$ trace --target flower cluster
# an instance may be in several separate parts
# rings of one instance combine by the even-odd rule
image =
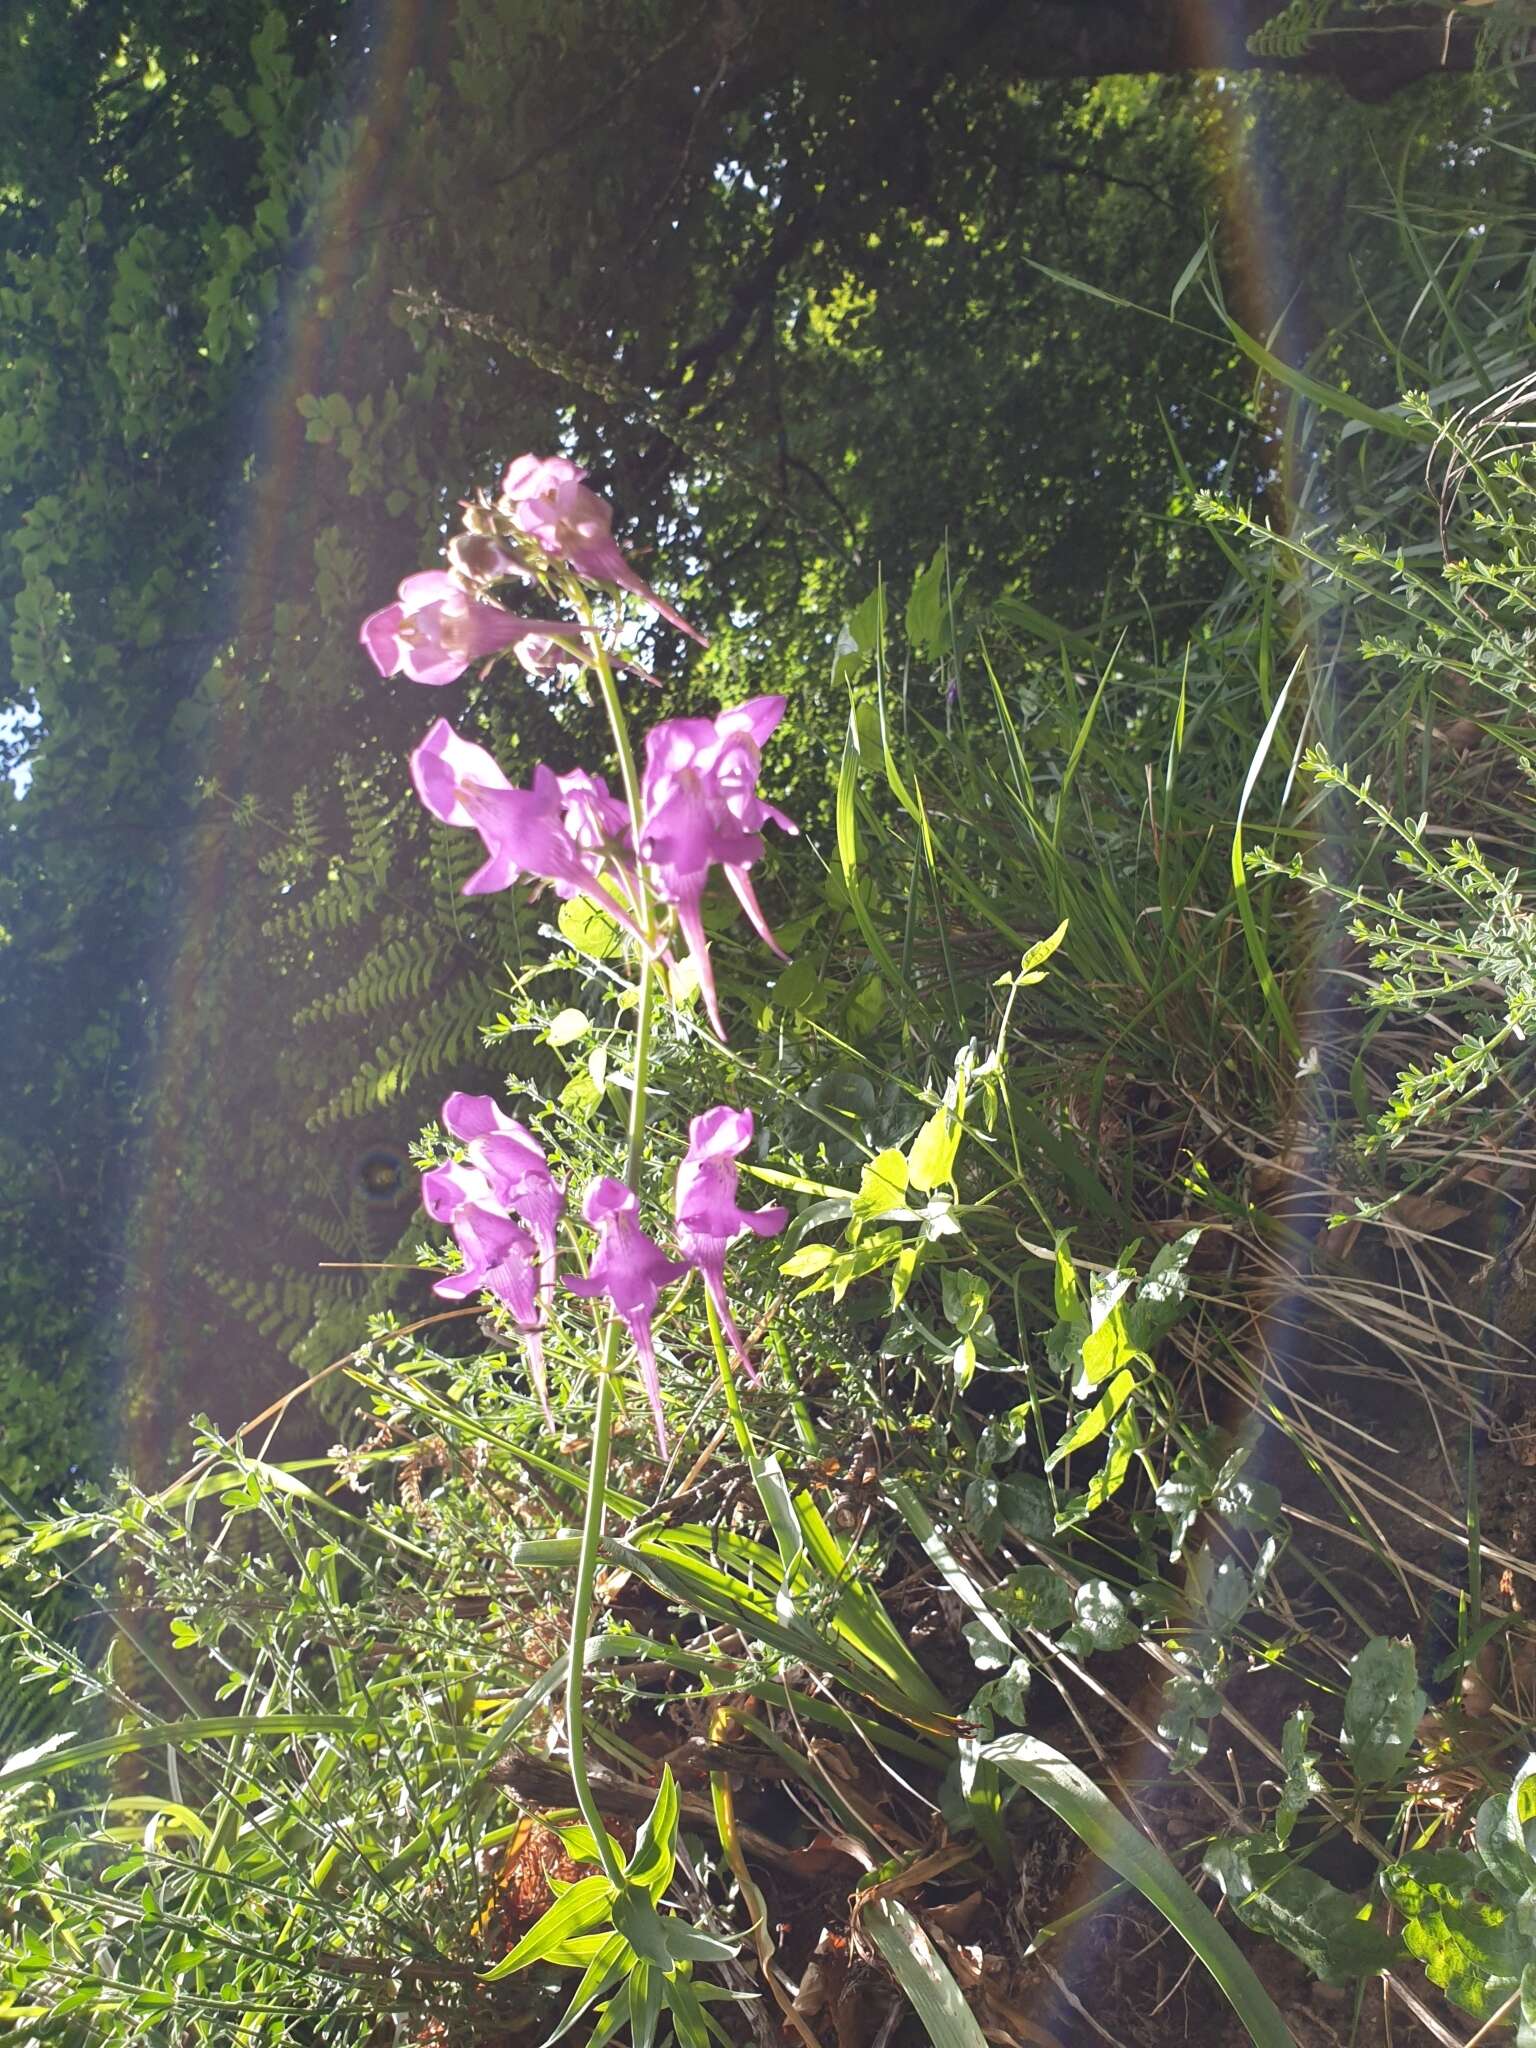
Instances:
[[[743,1231],[767,1238],[784,1229],[788,1211],[778,1206],[746,1211],[737,1202],[738,1160],[753,1138],[753,1114],[721,1105],[692,1120],[688,1150],[677,1172],[674,1205],[676,1243],[682,1258],[672,1259],[639,1224],[637,1195],[622,1182],[603,1176],[589,1186],[581,1212],[599,1239],[585,1275],[563,1278],[565,1291],[583,1298],[606,1297],[634,1344],[661,1451],[668,1449],[651,1325],[661,1291],[691,1269],[699,1271],[735,1353],[750,1377],[757,1377],[725,1293],[724,1270],[728,1248]],[[433,1219],[448,1223],[463,1258],[463,1269],[437,1281],[435,1292],[452,1300],[488,1291],[508,1308],[526,1343],[530,1369],[546,1419],[553,1427],[541,1341],[557,1279],[557,1231],[567,1201],[540,1146],[523,1124],[505,1115],[491,1097],[454,1093],[443,1105],[442,1125],[464,1148],[462,1156],[423,1175],[422,1202]]]
[[[491,596],[493,587],[514,576],[547,586],[560,570],[582,582],[629,592],[674,627],[706,646],[708,642],[638,576],[612,536],[612,506],[586,486],[586,472],[565,458],[525,455],[508,466],[495,501],[483,497],[465,507],[464,529],[447,547],[450,569],[425,571],[404,578],[394,603],[372,613],[362,622],[359,638],[383,677],[401,675],[430,686],[450,685],[474,665],[510,650],[531,674],[548,677],[564,664],[588,664],[592,654],[585,630],[569,621],[517,617]]]
[[[415,787],[430,812],[447,824],[476,829],[489,857],[464,886],[469,894],[508,889],[522,876],[550,882],[561,897],[584,895],[648,948],[649,905],[669,906],[696,972],[707,1012],[717,1035],[724,1035],[702,914],[702,900],[712,866],[719,866],[764,943],[783,958],[753,890],[749,869],[764,855],[764,824],[795,832],[793,821],[757,794],[762,746],[784,714],[784,697],[761,696],[709,718],[663,720],[647,734],[638,848],[626,804],[611,794],[603,780],[581,771],[561,776],[540,764],[526,790],[513,787],[488,751],[462,738],[446,719],[438,719],[411,758]]]
[[[553,1428],[541,1340],[556,1276],[557,1229],[566,1198],[552,1177],[545,1153],[523,1123],[505,1116],[491,1097],[455,1092],[442,1105],[443,1127],[464,1145],[466,1154],[423,1175],[422,1202],[432,1219],[449,1224],[463,1259],[463,1269],[436,1282],[435,1293],[456,1300],[488,1291],[506,1306],[525,1340],[531,1373],[546,1418]]]

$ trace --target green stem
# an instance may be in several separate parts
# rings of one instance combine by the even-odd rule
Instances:
[[[756,1452],[741,1404],[732,1365],[714,1301],[705,1289],[705,1302],[708,1324],[730,1419],[738,1445],[749,1468],[755,1469]]]
[[[610,1840],[591,1787],[587,1764],[584,1710],[584,1665],[595,1594],[595,1577],[603,1533],[615,1406],[615,1378],[623,1327],[615,1314],[604,1329],[586,1498],[577,1563],[565,1697],[569,1769],[578,1806],[592,1835],[604,1874],[615,1886],[624,1884],[623,1868]],[[646,1122],[648,1074],[656,993],[655,965],[648,951],[642,957],[634,1042],[633,1073],[624,1175],[625,1184],[638,1192]],[[586,593],[573,581],[570,592],[592,634],[595,667],[613,733],[636,849],[640,842],[642,813],[639,776],[611,662],[596,629]],[[639,863],[639,923],[649,932],[651,912]]]
[[[639,851],[642,834],[643,810],[640,778],[611,660],[597,628],[591,605],[584,588],[573,578],[566,583],[566,593],[580,613],[594,651],[593,658],[620,765],[620,775],[630,815],[638,896],[636,907],[638,924],[650,934],[651,908]]]
[[[577,1804],[593,1837],[604,1874],[614,1885],[623,1885],[623,1870],[612,1845],[591,1787],[585,1752],[584,1699],[584,1660],[594,1599],[596,1563],[602,1537],[606,1487],[615,1403],[613,1372],[617,1359],[618,1322],[614,1317],[605,1332],[594,1421],[589,1480],[576,1573],[565,1696],[569,1769]]]

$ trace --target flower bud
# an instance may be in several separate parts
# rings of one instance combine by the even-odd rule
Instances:
[[[467,532],[479,535],[493,535],[499,531],[499,521],[497,515],[488,504],[481,502],[465,504],[463,525]]]
[[[489,583],[520,571],[521,565],[516,555],[504,542],[490,534],[472,531],[458,534],[448,544],[447,555],[453,567],[475,583]]]

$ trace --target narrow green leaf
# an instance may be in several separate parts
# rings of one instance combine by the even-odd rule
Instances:
[[[986,2048],[986,2039],[946,1963],[914,1915],[899,1899],[881,1896],[862,1909],[859,1919],[916,2012],[935,2048]]]
[[[27,1782],[82,1765],[153,1749],[182,1748],[196,1742],[298,1734],[343,1734],[354,1740],[379,1733],[375,1723],[355,1716],[275,1712],[270,1714],[213,1716],[163,1723],[152,1723],[108,1737],[60,1746],[39,1754],[43,1746],[19,1754],[0,1770],[0,1787]]]
[[[670,1884],[675,1864],[675,1846],[680,1807],[677,1785],[669,1766],[664,1765],[661,1780],[651,1811],[639,1831],[634,1852],[626,1868],[626,1877],[632,1884],[644,1887],[653,1902],[659,1901]]]
[[[608,1993],[620,1977],[628,1947],[622,1935],[615,1931],[606,1940],[588,1964],[564,2015],[553,2033],[547,2036],[541,2048],[550,2048],[567,2033],[591,2006]]]
[[[558,1898],[507,1954],[483,1974],[484,1982],[496,1981],[533,1964],[551,1958],[568,1940],[596,1929],[611,1918],[616,1889],[607,1878],[596,1874],[580,1880]]]
[[[1133,1885],[1164,1916],[1206,1966],[1260,2048],[1297,2048],[1281,2015],[1236,1944],[1189,1887],[1163,1852],[1143,1836],[1077,1766],[1049,1745],[1027,1735],[1011,1735],[988,1745],[982,1752],[1063,1820],[1097,1857]]]
[[[1238,804],[1230,852],[1231,875],[1246,944],[1267,1005],[1293,1058],[1301,1057],[1300,1039],[1272,968],[1252,903],[1244,852],[1243,828],[1247,807],[1266,760],[1300,664],[1301,659],[1281,689],[1249,765]]]
[[[1403,416],[1375,408],[1289,364],[1275,355],[1222,309],[1222,317],[1236,345],[1273,380],[1324,409],[1336,412],[1399,439],[1424,439],[1426,428]]]
[[[642,1958],[636,1962],[630,1976],[630,2023],[632,2048],[652,2048],[661,2007],[665,1970]]]

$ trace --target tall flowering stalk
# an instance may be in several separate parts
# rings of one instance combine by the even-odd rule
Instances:
[[[724,1289],[726,1249],[741,1232],[772,1236],[787,1220],[782,1207],[745,1211],[735,1199],[739,1156],[753,1136],[752,1115],[720,1105],[695,1120],[675,1189],[676,1259],[640,1226],[639,1203],[659,969],[680,945],[693,964],[709,1023],[725,1036],[701,909],[711,871],[719,867],[760,938],[779,954],[749,873],[764,854],[764,825],[793,833],[793,822],[758,794],[762,748],[784,714],[783,697],[762,696],[713,716],[660,721],[646,736],[643,772],[630,739],[611,652],[593,612],[591,586],[630,596],[703,645],[703,637],[636,574],[612,536],[612,511],[567,458],[526,456],[509,465],[495,499],[483,495],[465,508],[464,530],[447,547],[449,567],[406,577],[395,600],[364,620],[359,636],[379,672],[439,688],[510,651],[530,675],[546,680],[573,665],[593,674],[612,730],[621,794],[582,768],[560,776],[541,763],[526,788],[515,787],[490,753],[438,718],[411,757],[411,775],[425,807],[444,824],[478,833],[487,859],[463,887],[474,896],[531,880],[594,903],[634,942],[639,964],[629,1111],[622,1178],[601,1176],[587,1192],[582,1214],[599,1238],[585,1274],[563,1280],[568,1294],[609,1304],[599,1346],[589,1471],[574,1590],[565,1697],[570,1776],[606,1878],[621,1887],[625,1876],[590,1790],[584,1728],[584,1669],[603,1528],[622,1344],[632,1343],[663,1455],[668,1443],[651,1323],[661,1290],[697,1269],[706,1289],[711,1335],[722,1328],[749,1376],[753,1367]],[[443,1106],[443,1125],[461,1153],[423,1176],[423,1200],[429,1214],[450,1227],[463,1263],[435,1285],[449,1299],[490,1292],[520,1330],[540,1405],[553,1426],[542,1343],[557,1285],[558,1230],[567,1202],[535,1137],[488,1098],[455,1093]],[[575,619],[519,618],[499,602],[501,586],[520,578],[570,606]]]

